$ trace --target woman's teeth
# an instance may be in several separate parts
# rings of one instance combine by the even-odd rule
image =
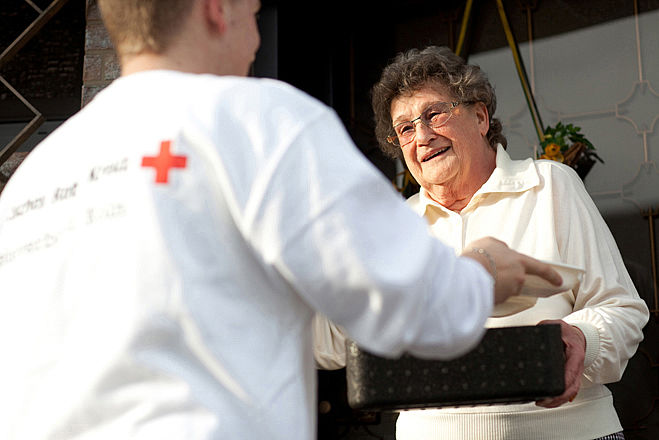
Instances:
[[[423,162],[430,160],[447,151],[450,147],[445,147],[439,150],[435,153],[423,160]]]

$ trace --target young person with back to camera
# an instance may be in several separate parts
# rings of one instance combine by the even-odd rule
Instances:
[[[429,235],[424,221],[406,206],[379,172],[360,154],[332,110],[290,86],[277,81],[245,78],[260,42],[255,18],[261,4],[256,0],[99,0],[100,10],[121,62],[122,75],[39,145],[18,169],[0,197],[0,280],[5,294],[0,297],[0,341],[4,354],[0,401],[0,436],[3,440],[80,439],[311,439],[315,437],[315,374],[309,328],[315,310],[341,325],[363,346],[386,357],[408,351],[427,358],[446,358],[463,353],[477,343],[493,305],[519,292],[525,274],[537,274],[559,286],[561,278],[550,266],[516,252],[492,237],[477,240],[460,256]]]

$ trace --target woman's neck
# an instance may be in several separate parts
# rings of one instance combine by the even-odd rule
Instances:
[[[465,175],[461,175],[457,177],[451,182],[433,185],[424,188],[430,198],[444,207],[450,210],[458,213],[467,206],[475,194],[489,178],[496,167],[496,151],[488,150],[484,157],[484,160],[479,162],[475,169],[468,170]]]
[[[431,188],[425,188],[427,196],[444,207],[450,210],[458,213],[467,206],[478,189],[478,188],[472,191],[467,191],[464,193],[455,192],[453,189],[446,186],[440,186],[438,185]]]

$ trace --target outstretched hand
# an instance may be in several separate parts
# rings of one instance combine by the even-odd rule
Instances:
[[[561,337],[563,342],[566,361],[565,364],[565,391],[559,396],[542,400],[536,402],[536,405],[548,408],[554,408],[574,399],[580,389],[581,379],[584,369],[584,364],[586,345],[585,337],[581,330],[561,320],[543,320],[538,325],[549,324],[560,324],[561,328]]]
[[[462,255],[474,259],[483,265],[495,279],[494,300],[495,304],[501,303],[511,296],[519,294],[527,274],[536,275],[558,286],[562,284],[562,277],[551,266],[538,260],[510,249],[504,242],[490,237],[485,237],[472,242],[465,247]]]

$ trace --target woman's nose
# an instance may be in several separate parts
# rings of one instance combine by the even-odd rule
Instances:
[[[415,136],[417,143],[422,143],[422,144],[426,143],[435,138],[437,134],[434,129],[425,124],[423,121],[419,120],[419,121],[415,123]]]

